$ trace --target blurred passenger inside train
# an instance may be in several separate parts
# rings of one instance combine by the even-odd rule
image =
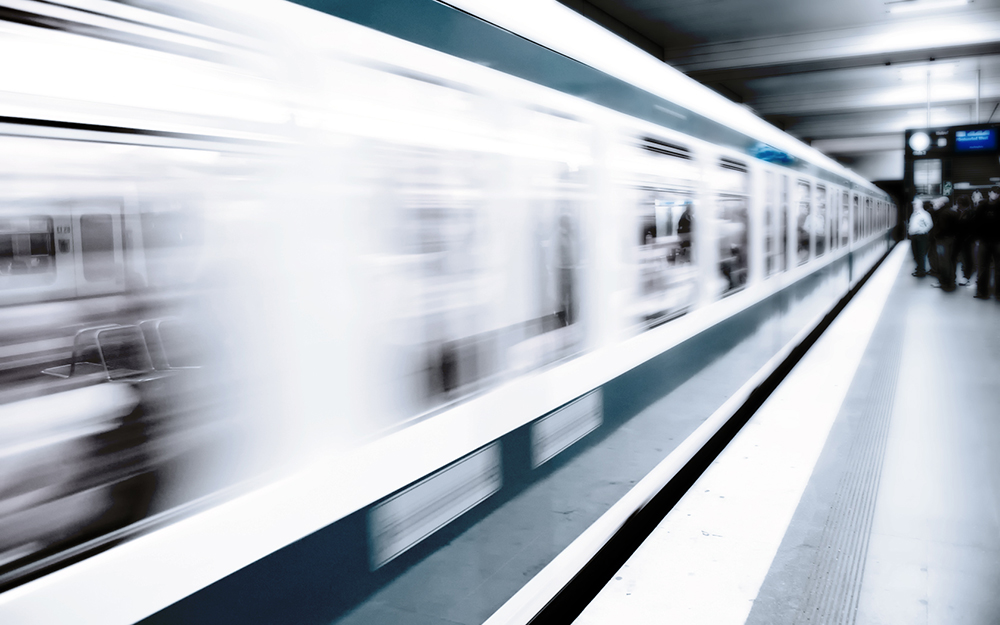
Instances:
[[[731,245],[729,248],[729,255],[721,261],[720,269],[723,276],[728,282],[727,290],[731,290],[743,285],[746,280],[746,273],[743,269],[746,265],[746,260],[739,245]]]
[[[982,204],[974,216],[974,224],[979,240],[979,249],[977,285],[975,297],[979,299],[989,299],[990,289],[991,267],[996,274],[996,268],[1000,262],[1000,187],[994,186],[989,190],[987,203]],[[994,285],[995,292],[1000,300],[1000,290]]]
[[[685,257],[690,257],[692,226],[693,217],[692,212],[692,207],[691,203],[687,202],[683,213],[679,219],[677,227],[677,233],[680,239],[680,245],[682,253]]]
[[[921,277],[926,276],[926,260],[929,242],[929,234],[933,224],[930,216],[924,207],[925,201],[916,198],[913,202],[913,208],[907,229],[911,243],[911,249],[916,266],[912,276]]]

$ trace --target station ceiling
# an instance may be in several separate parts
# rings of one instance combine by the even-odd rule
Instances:
[[[841,0],[835,3],[817,0],[561,0],[559,1],[725,96],[748,107],[773,124],[843,162],[870,179],[892,180],[902,178],[904,132],[907,128],[1000,122],[1000,0]]]

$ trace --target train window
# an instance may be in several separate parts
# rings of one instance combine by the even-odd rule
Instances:
[[[801,265],[805,263],[809,260],[810,252],[810,235],[812,227],[811,208],[811,187],[809,183],[805,181],[799,181],[797,191],[797,264]]]
[[[80,228],[83,259],[83,268],[85,279],[92,282],[112,280],[115,276],[113,223],[111,214],[87,214],[80,217]]]
[[[854,241],[859,240],[860,236],[860,198],[856,193],[853,197],[853,208],[852,212],[853,230],[853,237]]]
[[[857,217],[858,221],[858,239],[864,239],[866,235],[867,223],[867,198],[863,198],[859,197],[859,205]]]
[[[690,151],[686,148],[668,143],[651,137],[642,137],[640,147],[645,150],[653,153],[687,160],[691,159]]]
[[[47,275],[55,278],[53,223],[51,218],[38,216],[0,218],[0,276],[12,276],[27,275],[32,276]]]
[[[781,211],[779,217],[780,236],[781,246],[781,254],[780,271],[787,270],[789,261],[788,258],[789,254],[788,247],[789,244],[788,237],[790,214],[789,208],[790,180],[787,175],[783,175],[781,189]]]
[[[831,189],[829,198],[830,202],[828,221],[829,221],[829,250],[837,249],[839,245],[839,192],[835,189]]]
[[[816,208],[812,222],[815,244],[815,257],[821,256],[825,253],[828,233],[827,220],[827,189],[822,186],[817,186],[816,193]]]
[[[682,190],[647,187],[642,189],[638,206],[641,231],[638,252],[639,293],[635,314],[641,324],[651,327],[682,313],[694,302],[696,270],[693,262],[692,237],[694,224],[693,205],[690,194]]]
[[[839,229],[840,235],[840,242],[841,246],[845,246],[849,243],[850,227],[850,221],[849,208],[850,204],[849,193],[845,191],[842,195],[842,200],[840,214],[840,225]]]
[[[748,239],[749,217],[747,192],[749,185],[748,170],[744,164],[728,159],[721,159],[720,164],[718,211],[719,270],[723,283],[723,294],[728,294],[746,285],[748,269]]]
[[[742,163],[732,160],[723,158],[720,162],[720,170],[717,176],[717,187],[720,191],[739,194],[746,194],[748,190],[749,179],[747,167]]]
[[[764,192],[765,203],[764,210],[764,240],[765,270],[768,276],[778,271],[777,257],[778,252],[776,244],[777,238],[774,233],[775,227],[775,207],[778,202],[778,189],[773,172],[767,172],[764,183],[765,187]]]

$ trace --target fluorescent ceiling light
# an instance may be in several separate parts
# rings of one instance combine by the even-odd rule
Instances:
[[[901,13],[940,9],[968,4],[968,0],[899,0],[901,1],[885,3],[890,13]]]
[[[958,67],[956,62],[946,63],[932,63],[898,68],[899,74],[904,80],[913,80],[926,78],[929,73],[932,78],[947,78],[955,75]]]

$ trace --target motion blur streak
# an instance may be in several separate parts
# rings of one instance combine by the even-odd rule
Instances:
[[[214,503],[435,419],[455,419],[453,441],[428,441],[365,493],[365,507],[440,469],[451,468],[384,508],[386,534],[409,527],[405,540],[388,537],[376,567],[501,488],[497,438],[587,393],[663,348],[635,343],[670,321],[734,295],[745,307],[780,288],[770,278],[846,250],[851,224],[855,242],[880,236],[891,222],[885,194],[829,162],[806,163],[720,121],[710,128],[763,147],[754,154],[694,136],[709,121],[645,93],[676,124],[694,123],[687,134],[479,65],[285,2],[0,0],[0,57],[0,101],[0,591],[60,566],[59,554],[108,548],[108,536],[131,538],[196,501]],[[538,428],[537,466],[602,425],[598,394]],[[528,395],[509,392],[490,423],[461,407],[558,369],[570,383]],[[633,339],[634,353],[605,362],[587,358]],[[465,476],[456,466],[479,448],[491,462]]]

